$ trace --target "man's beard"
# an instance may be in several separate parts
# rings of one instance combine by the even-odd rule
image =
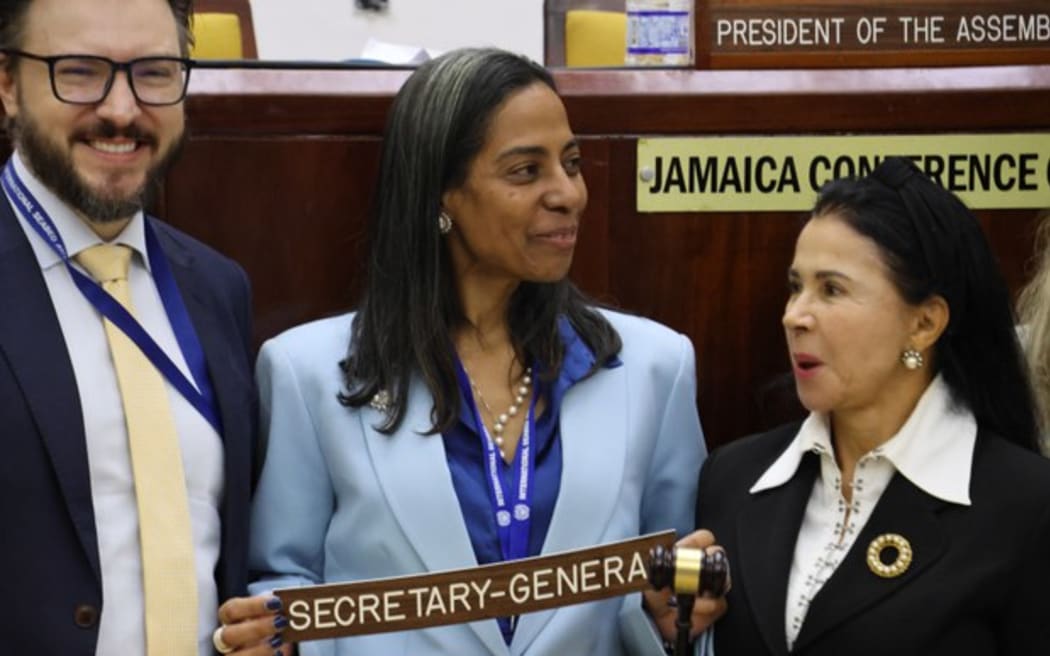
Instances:
[[[147,172],[143,184],[133,192],[124,196],[110,195],[93,189],[80,175],[75,168],[71,152],[62,150],[50,141],[24,107],[9,125],[16,147],[35,175],[57,196],[93,223],[104,224],[128,219],[144,208],[172,162],[181,151],[185,139],[183,133]],[[108,120],[102,119],[92,127],[79,130],[70,141],[87,141],[93,138],[111,139],[119,136],[136,140],[146,147],[155,146],[157,138],[134,125],[121,129]]]

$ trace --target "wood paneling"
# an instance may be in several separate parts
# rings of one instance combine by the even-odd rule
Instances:
[[[160,215],[241,263],[249,273],[253,284],[256,334],[260,341],[294,324],[350,308],[361,274],[365,218],[375,180],[380,141],[376,138],[334,137],[311,139],[263,136],[253,139],[195,137],[169,176]]]
[[[790,213],[641,214],[635,211],[636,145],[638,135],[966,132],[1050,129],[1050,66],[849,71],[567,71],[556,74],[575,130],[581,135],[590,200],[572,276],[588,293],[633,312],[649,316],[687,334],[696,346],[699,376],[699,407],[711,445],[722,443],[798,413],[791,385],[776,387],[777,375],[788,371],[779,319],[785,296],[785,276],[801,217]],[[360,281],[363,225],[374,184],[380,134],[390,100],[407,75],[406,71],[348,72],[198,71],[188,107],[193,132],[184,155],[169,176],[160,205],[161,215],[242,262],[254,282],[258,340],[292,325],[351,307]],[[1022,285],[1031,253],[1035,211],[981,211],[980,215],[1013,290]]]

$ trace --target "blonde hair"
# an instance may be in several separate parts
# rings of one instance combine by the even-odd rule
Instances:
[[[1035,239],[1037,267],[1033,277],[1021,292],[1018,302],[1018,312],[1023,328],[1023,339],[1030,378],[1036,402],[1041,434],[1041,442],[1044,452],[1050,455],[1050,209],[1042,212]]]

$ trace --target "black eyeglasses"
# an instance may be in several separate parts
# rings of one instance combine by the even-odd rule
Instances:
[[[52,90],[56,98],[65,103],[85,105],[101,103],[111,90],[117,71],[125,71],[133,95],[140,104],[152,106],[165,106],[177,104],[184,99],[188,84],[192,60],[184,58],[159,56],[137,58],[121,63],[102,56],[70,54],[66,55],[42,56],[15,49],[1,49],[3,54],[44,62],[48,65]]]

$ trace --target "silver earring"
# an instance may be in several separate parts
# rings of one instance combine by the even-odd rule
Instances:
[[[442,234],[447,234],[451,231],[453,223],[452,218],[443,209],[439,214],[438,220],[439,232]]]
[[[916,370],[922,367],[924,363],[924,358],[920,352],[913,348],[907,348],[901,355],[901,363],[909,370]]]

